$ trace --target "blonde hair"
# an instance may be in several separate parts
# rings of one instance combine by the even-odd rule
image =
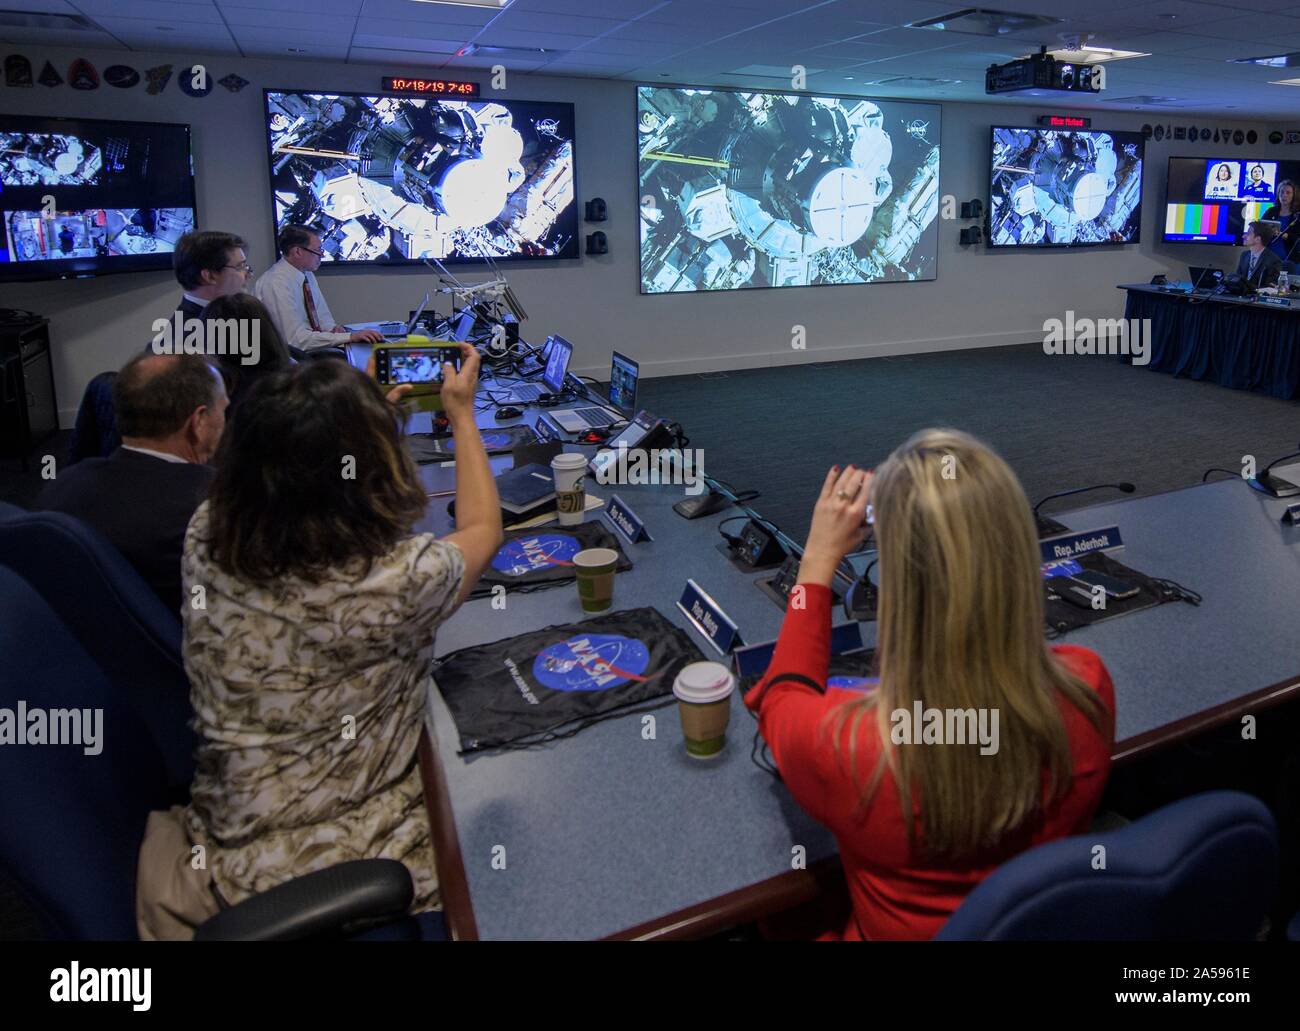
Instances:
[[[878,654],[880,689],[837,708],[824,728],[833,735],[835,751],[859,787],[864,811],[879,786],[887,761],[895,779],[913,850],[917,845],[912,794],[919,793],[920,852],[931,860],[968,860],[1035,818],[1043,803],[1043,771],[1048,773],[1048,798],[1055,799],[1068,789],[1071,776],[1070,745],[1057,698],[1058,691],[1104,734],[1114,735],[1099,696],[1060,664],[1044,638],[1044,595],[1035,525],[1024,491],[1008,465],[985,444],[958,430],[928,429],[913,435],[877,469],[871,489],[879,556]],[[926,708],[997,710],[1000,746],[994,755],[982,755],[978,745],[896,745],[891,742],[890,715],[900,709],[911,713],[917,700]],[[858,730],[873,709],[883,754],[868,782],[858,766]]]

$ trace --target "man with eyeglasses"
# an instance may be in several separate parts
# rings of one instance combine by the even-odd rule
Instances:
[[[183,296],[178,308],[184,318],[199,318],[207,304],[218,298],[243,292],[253,270],[247,260],[245,241],[236,235],[218,231],[201,231],[184,234],[177,242],[173,255],[174,273],[183,290]]]
[[[282,258],[259,278],[253,292],[269,311],[286,345],[306,351],[339,347],[348,343],[380,343],[384,337],[374,330],[349,331],[334,321],[314,274],[323,260],[320,236],[314,231],[302,225],[287,225],[279,233],[276,243]]]

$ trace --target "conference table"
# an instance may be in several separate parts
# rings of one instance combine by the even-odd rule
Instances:
[[[1125,320],[1150,320],[1152,356],[1148,368],[1235,388],[1262,391],[1283,399],[1300,398],[1300,295],[1268,299],[1202,292],[1192,296],[1189,285],[1122,284],[1119,288],[1126,291]]]
[[[686,756],[675,703],[656,711],[652,737],[640,713],[606,720],[562,740],[522,750],[461,754],[454,721],[435,684],[430,693],[421,763],[447,925],[454,939],[698,938],[812,900],[838,867],[833,837],[803,813],[781,784],[751,760],[756,723],[735,693],[725,752],[708,762]],[[1170,579],[1204,595],[1199,607],[1176,601],[1074,630],[1063,639],[1097,650],[1113,675],[1117,705],[1115,763],[1123,763],[1288,699],[1300,689],[1300,643],[1292,614],[1300,604],[1300,529],[1279,522],[1286,504],[1256,492],[1239,478],[1051,514],[1074,531],[1119,526],[1126,547],[1115,557],[1148,575]],[[617,576],[613,609],[651,606],[689,633],[706,657],[722,660],[675,604],[692,577],[738,625],[746,645],[773,640],[784,613],[754,582],[767,574],[742,572],[718,550],[718,523],[737,509],[687,522],[671,510],[683,486],[598,485],[588,476],[588,490],[605,501],[614,492],[642,518],[654,541],[622,545],[635,567]],[[435,656],[584,618],[573,584],[531,593],[510,593],[503,611],[486,598],[469,601],[437,631]],[[443,499],[435,499],[420,529],[445,532],[449,524]],[[863,643],[874,645],[875,623],[863,623]],[[873,556],[867,552],[850,558],[859,572]],[[479,417],[484,428],[499,426],[488,410]]]

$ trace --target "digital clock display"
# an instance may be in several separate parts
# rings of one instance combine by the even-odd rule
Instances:
[[[480,93],[479,83],[438,79],[430,79],[426,78],[386,76],[381,79],[381,88],[386,92],[455,97],[478,97]]]
[[[1050,128],[1067,129],[1089,129],[1091,124],[1091,118],[1079,116],[1045,115],[1038,118],[1039,125]]]

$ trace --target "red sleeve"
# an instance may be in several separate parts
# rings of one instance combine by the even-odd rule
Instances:
[[[771,662],[762,680],[745,695],[744,703],[758,714],[760,731],[770,748],[782,778],[794,798],[814,819],[827,823],[827,781],[824,771],[827,742],[819,739],[818,728],[827,709],[825,686],[829,670],[832,594],[828,587],[816,584],[798,584],[795,589],[804,589],[804,607],[789,605]],[[788,674],[800,679],[783,679]]]
[[[1079,709],[1063,701],[1063,712],[1071,744],[1073,767],[1070,792],[1061,800],[1060,816],[1063,833],[1084,833],[1091,824],[1109,776],[1113,749],[1116,706],[1112,679],[1101,658],[1089,649],[1072,645],[1055,645],[1053,650],[1058,660],[1097,693],[1103,705],[1104,713],[1099,731]]]

